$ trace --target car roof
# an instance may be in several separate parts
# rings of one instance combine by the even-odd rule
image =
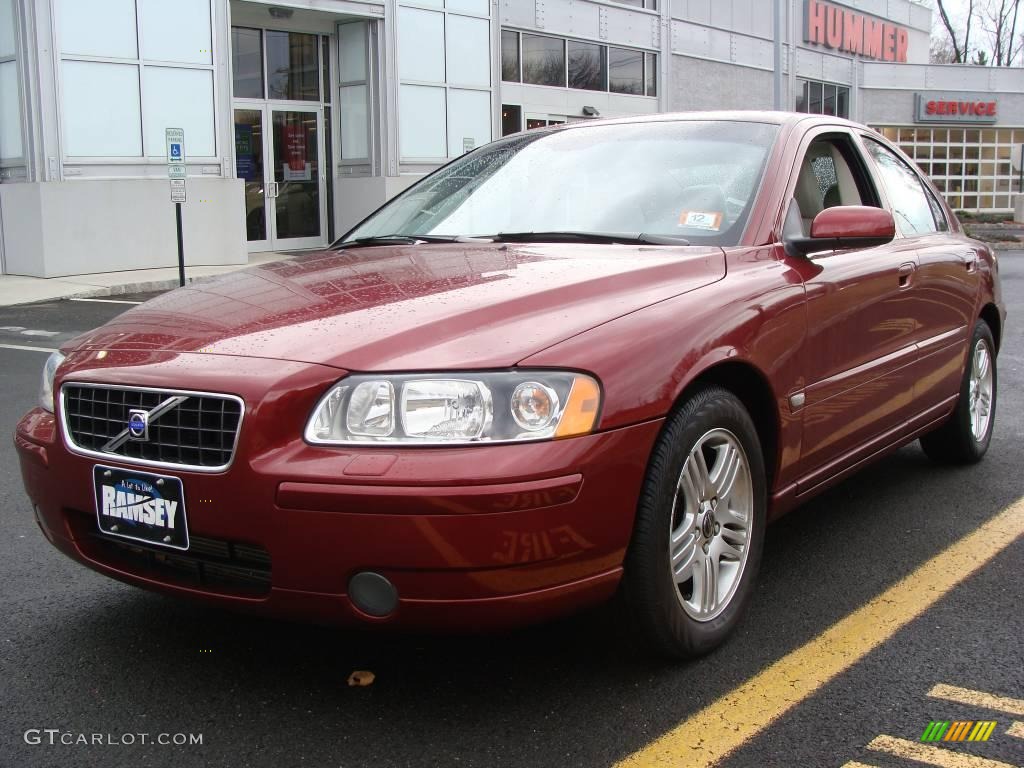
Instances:
[[[578,120],[563,124],[540,129],[546,132],[580,129],[588,126],[688,121],[755,122],[785,126],[791,126],[801,123],[805,128],[818,124],[834,126],[838,125],[854,128],[865,128],[860,124],[835,116],[811,114],[783,111],[757,110],[724,110],[720,111],[689,111],[660,113],[638,116]]]

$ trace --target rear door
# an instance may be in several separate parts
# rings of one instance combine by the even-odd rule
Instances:
[[[880,181],[892,207],[897,226],[905,242],[915,248],[918,262],[915,291],[919,301],[919,317],[922,327],[918,342],[920,350],[919,374],[915,387],[915,411],[920,413],[936,406],[958,394],[966,349],[972,332],[979,286],[977,255],[969,241],[951,236],[945,212],[932,191],[906,159],[872,136],[863,135],[863,143],[877,170]]]

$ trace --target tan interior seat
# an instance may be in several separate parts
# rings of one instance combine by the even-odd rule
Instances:
[[[845,159],[835,144],[830,141],[817,141],[810,146],[801,164],[801,168],[794,193],[800,212],[805,236],[809,234],[811,223],[816,215],[826,208],[838,205],[860,205],[862,202],[855,179]],[[835,170],[836,181],[824,191],[814,168],[815,160],[830,158]]]

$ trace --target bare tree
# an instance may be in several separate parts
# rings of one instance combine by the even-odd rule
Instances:
[[[989,39],[991,51],[990,59],[995,66],[1009,66],[1015,54],[1015,39],[1017,17],[1021,0],[986,0],[980,9],[980,18],[981,24]]]
[[[967,63],[970,49],[970,41],[971,27],[974,14],[975,0],[969,0],[966,23],[962,44],[958,42],[957,33],[951,21],[943,0],[936,0],[937,5],[942,22],[950,39],[954,56],[953,63]]]
[[[930,63],[939,64],[949,64],[956,63],[956,54],[952,45],[948,37],[935,35],[931,41],[929,53],[929,59]]]

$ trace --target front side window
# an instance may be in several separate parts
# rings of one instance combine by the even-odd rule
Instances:
[[[926,234],[937,231],[937,226],[928,197],[922,184],[913,170],[896,155],[878,142],[868,139],[865,144],[878,169],[895,217],[902,231],[908,235]]]
[[[595,125],[560,131],[539,130],[502,139],[447,165],[403,193],[346,236],[345,240],[368,237],[431,235],[483,237],[516,232],[584,232],[635,233],[681,237],[696,243],[731,245],[738,243],[778,126],[752,122],[676,121],[644,124]]]

